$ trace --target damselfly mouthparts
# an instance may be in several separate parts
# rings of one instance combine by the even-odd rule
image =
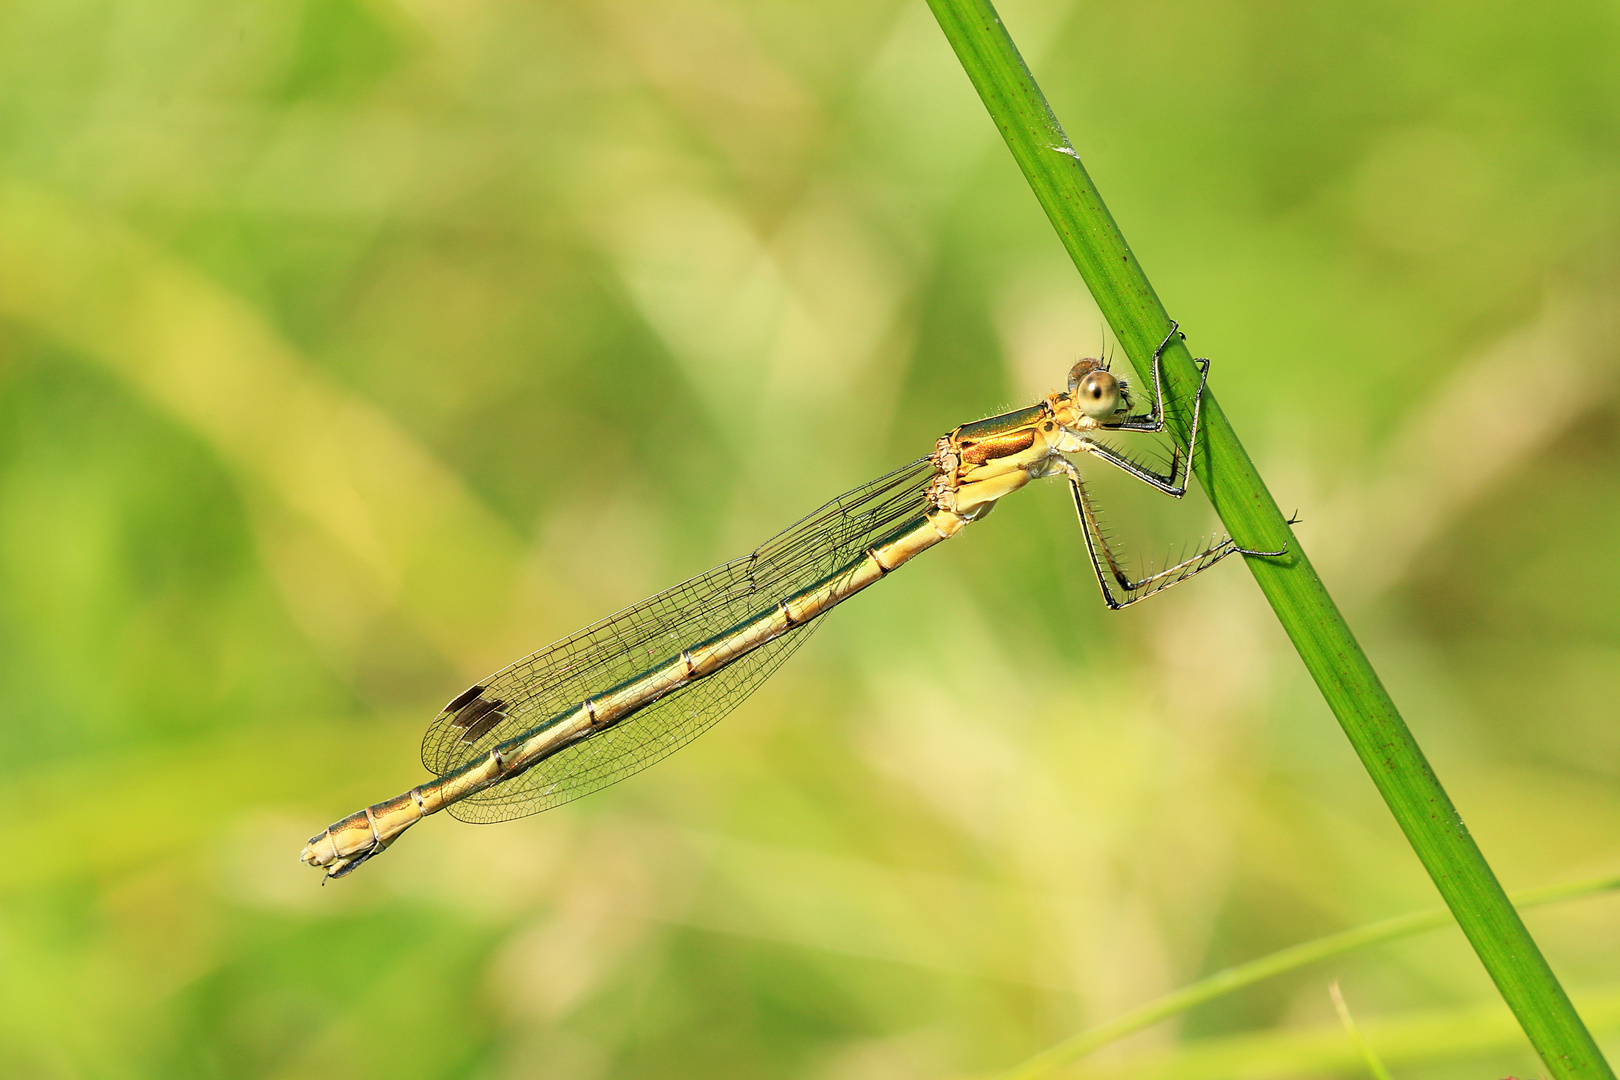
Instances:
[[[998,500],[1039,477],[1067,477],[1105,603],[1118,609],[1184,580],[1234,552],[1261,557],[1284,554],[1243,549],[1228,537],[1155,573],[1133,580],[1110,547],[1071,454],[1090,454],[1175,498],[1186,493],[1209,363],[1201,359],[1187,447],[1176,446],[1162,474],[1100,441],[1100,433],[1165,431],[1159,357],[1177,331],[1174,326],[1153,355],[1153,403],[1136,414],[1130,388],[1100,360],[1082,359],[1070,372],[1067,391],[1054,391],[1033,406],[958,427],[939,439],[932,453],[835,499],[745,556],[643,601],[523,659],[456,696],[432,722],[424,739],[421,758],[437,779],[336,822],[308,841],[301,860],[339,878],[381,852],[419,819],[445,808],[464,822],[494,822],[534,814],[614,783],[681,747],[735,707],[806,638],[817,617],[989,512]]]

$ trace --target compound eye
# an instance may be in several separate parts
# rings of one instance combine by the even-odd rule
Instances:
[[[1120,404],[1120,384],[1118,379],[1108,371],[1096,368],[1081,377],[1074,389],[1077,405],[1084,414],[1093,419],[1100,420],[1108,418],[1118,411]]]
[[[1073,393],[1083,378],[1092,371],[1103,367],[1100,361],[1092,358],[1087,358],[1079,361],[1072,367],[1067,380],[1068,390]]]

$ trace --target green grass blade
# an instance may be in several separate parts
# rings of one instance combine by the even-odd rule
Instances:
[[[1289,546],[1287,557],[1248,560],[1250,569],[1380,793],[1515,1016],[1551,1073],[1560,1080],[1612,1078],[1613,1074],[1512,905],[1290,529],[1213,395],[1205,393],[1198,476],[1227,529],[1245,547],[1268,550]],[[1170,320],[989,0],[928,0],[941,27],[1051,222],[1139,375],[1146,376],[1152,351],[1170,329]],[[1172,399],[1185,401],[1196,384],[1196,368],[1179,339],[1164,353],[1164,373]],[[1183,438],[1190,418],[1185,408],[1173,411],[1169,423]]]
[[[1393,1080],[1392,1076],[1374,1049],[1364,1036],[1355,1021],[1342,995],[1338,982],[1335,980],[1330,986],[1330,994],[1340,1020],[1356,1049],[1362,1058],[1374,1080]]]
[[[1001,1080],[1033,1080],[1120,1039],[1230,993],[1329,958],[1446,926],[1453,921],[1451,913],[1443,907],[1388,918],[1295,945],[1221,971],[1163,996],[1046,1049],[1001,1076]],[[1620,889],[1620,874],[1524,891],[1512,895],[1513,904],[1522,909]]]
[[[1298,1080],[1302,1077],[1355,1075],[1365,1064],[1336,1019],[1331,1023],[1193,1040],[1160,1050],[1144,1052],[1114,1061],[1087,1061],[1062,1074],[1070,1080],[1227,1080]],[[1488,1062],[1477,1059],[1517,1052],[1524,1046],[1523,1035],[1512,1014],[1497,1002],[1490,1002],[1457,1008],[1408,1012],[1362,1020],[1360,1027],[1388,1067],[1398,1072],[1439,1064],[1453,1065],[1452,1075],[1471,1075],[1482,1080],[1500,1080],[1502,1071],[1487,1071]],[[1620,1028],[1620,988],[1610,984],[1581,992],[1582,1008],[1595,1029],[1610,1033]],[[1455,1064],[1464,1060],[1478,1068],[1457,1073]]]

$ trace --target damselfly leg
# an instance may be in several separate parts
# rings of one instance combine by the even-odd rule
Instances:
[[[1260,557],[1278,557],[1287,554],[1287,547],[1272,551],[1249,549],[1239,546],[1229,535],[1190,556],[1136,579],[1126,572],[1123,560],[1110,542],[1107,532],[1089,496],[1077,469],[1070,465],[1067,473],[1076,509],[1082,525],[1087,550],[1107,606],[1116,611],[1190,578],[1232,554]]]
[[[1128,474],[1173,497],[1180,498],[1185,494],[1191,472],[1192,456],[1200,427],[1202,396],[1207,380],[1209,361],[1199,357],[1195,362],[1199,367],[1200,378],[1197,390],[1193,396],[1193,413],[1187,446],[1183,447],[1173,439],[1169,464],[1165,472],[1158,472],[1142,462],[1095,439],[1087,439],[1081,449],[1112,464]],[[1173,321],[1171,329],[1153,354],[1151,369],[1153,388],[1151,405],[1147,413],[1129,414],[1119,418],[1103,420],[1099,426],[1101,431],[1163,434],[1168,429],[1164,417],[1161,362],[1163,352],[1179,333],[1179,325]],[[1121,381],[1121,391],[1128,397],[1128,387]]]
[[[1229,536],[1140,577],[1133,577],[1109,537],[1079,470],[1066,458],[1054,457],[1047,467],[1049,475],[1060,472],[1067,476],[1091,561],[1107,606],[1117,611],[1193,576],[1234,553],[1258,557],[1276,557],[1286,554],[1286,546],[1273,552],[1243,548]],[[1187,492],[1200,432],[1202,396],[1208,377],[1209,359],[1195,358],[1200,377],[1193,399],[1191,423],[1185,448],[1172,437],[1169,465],[1163,473],[1089,435],[1065,450],[1084,452],[1112,464],[1126,474],[1178,500]],[[1154,353],[1151,368],[1153,398],[1147,412],[1100,421],[1098,430],[1139,433],[1167,433],[1162,386],[1162,353],[1180,332],[1175,322]],[[1081,379],[1097,377],[1089,370]],[[1121,394],[1129,395],[1122,383]]]

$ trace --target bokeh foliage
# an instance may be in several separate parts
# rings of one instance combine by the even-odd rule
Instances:
[[[941,430],[1043,392],[1103,340],[1098,318],[922,4],[367,2],[129,4],[26,0],[0,8],[0,766],[9,796],[0,835],[0,1074],[23,1076],[928,1076],[995,1068],[1225,963],[1433,901],[1431,891],[1243,572],[1231,566],[1119,617],[1101,611],[1064,493],[1037,489],[838,613],[791,664],[714,734],[630,783],[528,822],[482,829],[434,819],[355,877],[321,890],[295,852],[324,822],[416,783],[419,728],[468,679],[753,544],[826,498],[927,449]],[[1214,368],[1221,398],[1414,728],[1509,888],[1612,869],[1620,815],[1620,611],[1616,284],[1620,27],[1608,7],[1024,3],[1000,7],[1156,286]],[[1366,1034],[1400,1077],[1534,1070],[1523,1045],[1424,1018],[1493,998],[1470,952],[1452,931],[1253,988],[1130,1042],[1119,1053],[1225,1075],[1244,1052],[1306,1075],[1357,1065],[1285,1050],[1336,1027],[1325,984],[1338,975]],[[1530,922],[1573,994],[1614,998],[1620,963],[1612,898],[1532,914]],[[1163,544],[1188,522],[1147,501],[1120,506]]]

